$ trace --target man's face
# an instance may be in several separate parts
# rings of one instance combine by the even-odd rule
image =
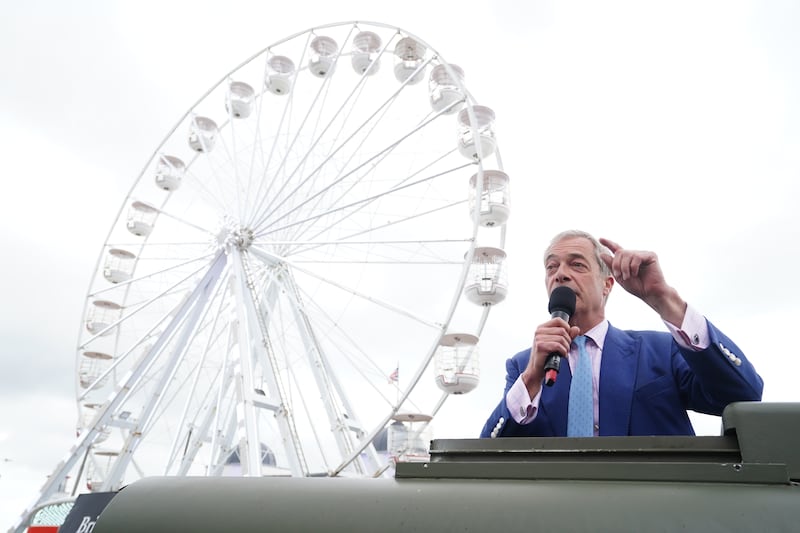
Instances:
[[[591,242],[583,237],[567,237],[553,244],[547,253],[545,260],[546,287],[549,295],[557,286],[568,286],[576,292],[576,315],[597,316],[603,316],[605,300],[613,285],[613,277],[603,275],[598,264]]]

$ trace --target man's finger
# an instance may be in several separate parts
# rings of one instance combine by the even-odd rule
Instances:
[[[631,261],[630,269],[630,273],[632,277],[639,277],[640,268],[643,263],[642,258],[637,256],[634,256]]]
[[[622,280],[625,281],[631,277],[631,267],[632,259],[626,253],[624,260],[620,261],[620,272],[622,276]]]
[[[615,253],[622,248],[620,245],[615,242],[608,239],[603,238],[599,238],[599,242],[605,246],[613,253]]]

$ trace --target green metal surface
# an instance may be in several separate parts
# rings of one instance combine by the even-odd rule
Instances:
[[[101,514],[93,533],[115,533],[165,531],[281,531],[377,532],[410,531],[460,532],[611,531],[676,531],[721,532],[800,531],[800,404],[758,404],[732,404],[723,416],[723,437],[622,437],[566,439],[477,439],[433,441],[430,462],[397,464],[395,479],[311,478],[149,478],[123,489]]]
[[[393,532],[398,531],[474,532],[591,531],[671,531],[726,532],[795,531],[800,523],[800,489],[786,485],[757,486],[734,484],[586,481],[476,480],[429,479],[419,480],[314,478],[240,478],[157,478],[140,481],[123,490],[102,513],[93,533],[113,533],[168,531],[214,532],[259,531]]]
[[[754,462],[786,464],[788,476],[793,480],[800,481],[800,403],[769,403],[743,402],[729,405],[723,414],[723,430],[726,435],[734,435],[738,442],[744,462]]]

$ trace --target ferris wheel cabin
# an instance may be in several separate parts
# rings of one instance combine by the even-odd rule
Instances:
[[[267,63],[266,88],[276,95],[286,95],[291,91],[292,83],[292,79],[296,71],[294,62],[290,58],[283,56],[272,56]]]
[[[461,110],[458,115],[459,128],[458,133],[458,147],[461,154],[470,159],[477,159],[487,157],[495,151],[496,145],[494,128],[495,114],[493,110],[485,106],[476,105]],[[475,118],[475,128],[472,127],[472,121],[470,117],[470,111]],[[474,140],[477,135],[478,141]]]
[[[168,155],[161,155],[156,170],[155,181],[158,187],[169,192],[175,190],[179,187],[185,173],[185,165],[183,161],[177,157]]]
[[[394,71],[396,79],[401,82],[407,82],[410,86],[419,83],[424,77],[426,71],[422,68],[426,51],[426,47],[411,37],[406,37],[398,41],[394,51],[395,57],[395,62]]]
[[[158,215],[158,210],[149,204],[137,200],[131,203],[128,213],[128,217],[126,222],[126,226],[129,232],[136,236],[149,236],[152,230]]]
[[[353,53],[351,62],[352,66],[356,73],[369,76],[376,74],[380,66],[379,53],[382,43],[381,39],[376,33],[369,31],[362,31],[356,35],[353,41]]]
[[[136,258],[135,254],[123,249],[117,248],[110,248],[106,257],[103,275],[110,282],[115,284],[118,283],[128,281],[132,278],[133,271],[135,266]]]
[[[94,300],[89,310],[86,321],[86,329],[91,333],[103,336],[109,335],[112,331],[110,327],[120,319],[122,311],[122,306],[112,301],[106,300]]]
[[[309,61],[310,72],[317,77],[323,78],[327,76],[332,72],[339,49],[338,45],[334,39],[326,36],[317,36],[311,42],[310,47],[311,55]]]
[[[226,110],[235,118],[246,118],[250,116],[254,107],[255,101],[255,94],[254,90],[249,84],[239,81],[232,81],[229,85],[226,103]]]
[[[434,111],[449,114],[453,114],[457,112],[459,107],[454,105],[465,98],[461,88],[464,81],[464,71],[456,65],[447,65],[442,64],[434,66],[431,71],[429,82],[430,103]]]
[[[200,116],[196,116],[192,121],[190,126],[189,143],[192,149],[199,153],[209,152],[214,149],[218,128],[216,122],[207,117]]]
[[[435,356],[436,379],[437,385],[440,389],[449,394],[463,394],[471,391],[479,385],[479,352],[477,347],[478,337],[474,335],[463,333],[446,334],[441,340]]]
[[[494,305],[504,300],[508,291],[505,264],[506,254],[502,249],[491,247],[476,248],[469,273],[469,281],[464,290],[467,297],[470,301],[479,305]]]

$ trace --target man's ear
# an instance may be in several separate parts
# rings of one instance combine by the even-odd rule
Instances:
[[[614,277],[612,276],[607,276],[605,279],[603,293],[604,297],[608,297],[612,289],[615,282]]]

